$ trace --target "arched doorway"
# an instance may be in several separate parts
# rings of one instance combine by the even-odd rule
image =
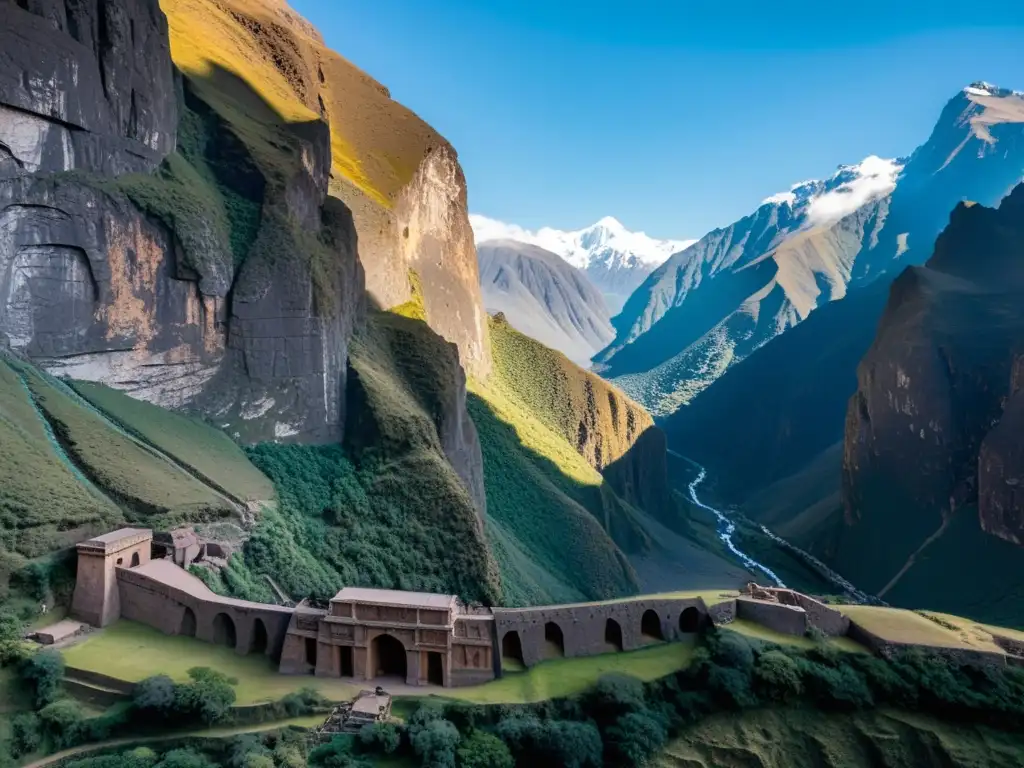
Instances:
[[[373,648],[374,676],[396,676],[405,681],[407,675],[407,660],[405,647],[397,638],[386,634],[381,634],[372,641]]]
[[[508,632],[502,637],[501,648],[502,659],[506,666],[513,666],[517,664],[525,666],[522,647],[521,639],[518,631],[513,630]],[[513,664],[507,664],[507,662],[513,662]]]
[[[237,645],[237,638],[235,625],[231,617],[224,613],[218,613],[213,622],[213,635],[215,643],[233,648]]]
[[[605,643],[610,646],[612,650],[619,651],[623,650],[622,628],[616,620],[610,618],[606,620],[605,633]]]
[[[654,610],[649,609],[642,615],[641,626],[641,632],[645,637],[656,640],[663,640],[664,636],[662,630],[660,618]]]
[[[691,606],[682,611],[679,618],[679,632],[689,634],[698,632],[700,623],[700,614],[696,607]]]
[[[547,622],[545,625],[545,638],[548,657],[558,657],[565,656],[564,637],[560,626],[553,622]]]
[[[140,565],[140,556],[138,552],[136,552],[132,555],[130,563],[130,567],[134,568]]]
[[[268,642],[268,634],[264,623],[260,618],[256,618],[253,623],[252,632],[250,640],[250,652],[264,654],[267,652]]]
[[[179,635],[190,637],[195,637],[197,624],[195,614],[191,608],[185,607],[182,616],[179,628]]]

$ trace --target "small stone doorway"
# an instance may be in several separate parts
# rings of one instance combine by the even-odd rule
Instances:
[[[341,677],[354,677],[353,652],[352,646],[342,646],[339,648],[340,654],[340,663],[339,668]]]
[[[407,661],[405,648],[399,640],[392,636],[383,633],[373,640],[373,672],[375,677],[385,676],[390,677],[399,677],[404,681],[407,676]]]
[[[443,686],[444,682],[443,667],[443,659],[441,653],[437,652],[428,652],[427,657],[427,680],[428,684]]]

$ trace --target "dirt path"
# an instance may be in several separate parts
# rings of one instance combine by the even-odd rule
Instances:
[[[41,768],[69,758],[113,747],[124,746],[139,746],[188,738],[221,738],[248,733],[257,733],[295,725],[310,727],[321,722],[324,716],[316,715],[243,726],[186,731],[145,737],[125,737],[88,744],[57,752],[24,765],[20,768]]]
[[[884,598],[885,594],[894,587],[897,583],[915,563],[916,559],[927,547],[941,536],[947,528],[949,523],[949,516],[945,516],[939,528],[932,534],[911,554],[906,562],[903,566],[896,574],[876,595],[880,599]]]

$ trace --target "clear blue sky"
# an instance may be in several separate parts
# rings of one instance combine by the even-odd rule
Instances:
[[[553,0],[292,0],[292,5],[320,29],[329,45],[389,87],[393,96],[427,120],[456,146],[467,175],[471,211],[529,227],[579,228],[607,214],[658,237],[697,237],[750,211],[764,198],[802,179],[827,176],[838,164],[855,162],[872,153],[886,157],[908,154],[926,139],[944,103],[973,79],[1024,91],[1024,2],[960,2],[905,0],[731,2],[727,0],[596,0],[582,3]]]

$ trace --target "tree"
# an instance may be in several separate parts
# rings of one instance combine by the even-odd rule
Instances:
[[[375,722],[363,727],[359,733],[359,741],[364,749],[385,754],[393,754],[401,744],[401,733],[396,725],[389,722]]]
[[[197,667],[187,670],[192,682],[175,686],[174,693],[175,709],[187,717],[196,717],[210,724],[226,717],[237,697],[233,686],[237,684],[237,680],[215,670],[203,667]]]
[[[211,768],[211,763],[206,757],[190,749],[175,749],[165,753],[156,768]]]
[[[20,661],[24,658],[24,650],[21,640],[23,629],[23,624],[19,617],[13,612],[8,610],[2,610],[0,614],[0,667]]]
[[[605,743],[613,761],[624,766],[642,766],[661,750],[667,740],[667,731],[659,720],[650,714],[632,711],[621,718],[605,732]]]
[[[39,718],[42,724],[44,732],[48,735],[54,746],[59,749],[71,746],[79,742],[83,732],[83,727],[86,717],[81,705],[76,701],[68,699],[61,699],[47,705],[39,711]]]
[[[48,649],[33,654],[23,661],[20,670],[22,679],[28,684],[33,693],[35,701],[35,707],[39,709],[54,701],[60,693],[65,666],[63,658],[56,650]]]
[[[11,755],[16,758],[30,754],[38,749],[41,743],[41,728],[38,716],[33,713],[21,713],[13,717],[11,721]]]
[[[309,765],[318,768],[369,768],[369,764],[357,757],[351,754],[351,739],[340,736],[336,736],[331,742],[316,747],[309,753],[308,760]]]
[[[754,669],[754,676],[755,686],[759,694],[766,699],[773,701],[786,702],[799,695],[803,688],[800,677],[800,669],[797,663],[781,650],[770,650],[760,654]]]
[[[457,751],[457,761],[459,768],[514,768],[515,762],[507,745],[498,737],[485,731],[475,730],[469,737],[462,742]]]
[[[460,740],[460,734],[454,725],[446,720],[432,720],[417,731],[412,738],[412,745],[424,768],[455,768],[455,752]]]
[[[133,702],[138,709],[154,711],[166,717],[174,707],[175,699],[175,684],[171,678],[165,675],[157,675],[142,680],[135,687],[133,693]]]

